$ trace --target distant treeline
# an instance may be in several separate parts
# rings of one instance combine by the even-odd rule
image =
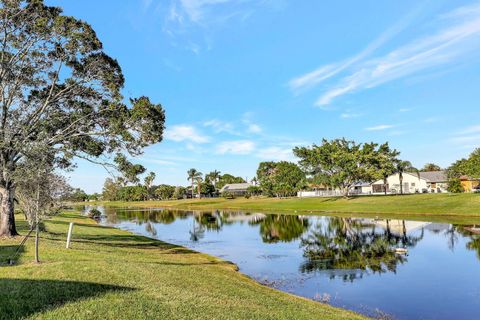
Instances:
[[[381,144],[373,143],[358,143],[344,139],[325,140],[319,145],[314,144],[308,147],[294,147],[293,154],[299,159],[298,163],[285,161],[273,162],[261,162],[254,178],[250,181],[251,185],[245,193],[246,197],[261,195],[271,197],[281,197],[294,196],[300,190],[307,190],[320,187],[335,190],[341,190],[346,197],[355,184],[361,182],[370,183],[381,179],[386,183],[386,179],[393,174],[397,174],[401,177],[405,172],[436,171],[443,169],[439,166],[429,162],[422,168],[416,168],[410,162],[399,158],[400,152],[390,148],[388,143]],[[243,178],[215,170],[205,175],[193,168],[187,171],[187,180],[190,186],[175,186],[166,184],[152,185],[155,176],[152,172],[144,178],[144,183],[140,184],[137,178],[137,185],[128,185],[128,180],[122,177],[114,179],[107,178],[104,185],[102,194],[88,195],[78,189],[72,194],[72,200],[80,201],[84,200],[129,201],[179,199],[195,197],[213,197],[218,196],[235,197],[227,191],[221,194],[222,187],[227,184],[248,182]],[[449,192],[464,192],[463,188],[460,182],[460,177],[467,176],[473,179],[480,178],[480,149],[476,149],[468,157],[457,161],[446,169],[449,181]]]

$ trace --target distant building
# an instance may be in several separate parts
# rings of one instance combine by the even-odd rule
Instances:
[[[445,171],[430,171],[426,172],[413,173],[407,172],[403,173],[402,190],[403,193],[436,193],[447,192],[448,179]],[[371,186],[371,194],[381,194],[387,192],[387,194],[401,193],[399,173],[391,175],[387,179],[387,184],[385,185],[383,180],[376,180]],[[367,191],[367,188],[363,189]]]
[[[234,195],[237,196],[242,196],[246,194],[249,187],[252,186],[250,183],[236,183],[232,184],[227,184],[220,189],[220,193],[229,192]]]
[[[478,187],[479,187],[480,183],[480,179],[471,178],[471,177],[464,175],[459,178],[462,186],[463,187],[465,192],[471,192]]]

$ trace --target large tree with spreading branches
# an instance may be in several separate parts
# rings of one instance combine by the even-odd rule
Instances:
[[[118,62],[103,52],[102,44],[89,24],[73,17],[63,15],[60,8],[46,6],[42,0],[0,0],[0,194],[0,237],[17,235],[14,217],[14,202],[17,179],[16,170],[31,150],[40,145],[48,153],[54,153],[54,165],[61,168],[71,167],[78,158],[104,164],[114,157],[121,166],[129,170],[138,168],[127,165],[123,154],[138,155],[145,146],[161,141],[164,128],[165,115],[161,105],[151,103],[147,97],[129,99],[127,104],[121,92],[125,80]]]

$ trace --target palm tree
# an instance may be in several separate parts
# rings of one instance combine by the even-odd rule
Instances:
[[[202,177],[203,174],[195,169],[196,168],[191,168],[191,169],[187,171],[188,176],[187,180],[190,180],[191,182],[191,191],[192,199],[194,196],[194,184],[197,179]]]
[[[204,179],[200,176],[196,178],[197,190],[199,198],[201,198],[201,185],[203,180]]]
[[[399,175],[400,189],[400,193],[403,194],[403,173],[408,172],[416,172],[418,177],[420,178],[420,175],[419,170],[414,167],[411,163],[412,162],[406,161],[401,160],[396,163],[396,171]]]
[[[215,188],[216,191],[216,184],[219,180],[221,176],[221,172],[216,170],[215,170],[211,172],[205,177],[207,178],[208,176],[208,180]]]

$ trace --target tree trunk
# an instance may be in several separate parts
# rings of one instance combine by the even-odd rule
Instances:
[[[0,237],[10,237],[17,236],[18,234],[15,223],[14,210],[14,188],[10,187],[0,187]]]
[[[344,190],[343,194],[344,192],[344,198],[348,198],[349,194],[349,187],[345,187]]]
[[[38,219],[37,218],[36,224],[35,241],[35,263],[39,263],[40,262],[39,257],[39,233],[40,231]]]
[[[403,194],[403,178],[402,174],[399,174],[400,190],[400,194],[404,195]]]
[[[383,183],[384,181],[383,189],[384,187],[384,194],[387,195],[387,180],[385,177]]]

